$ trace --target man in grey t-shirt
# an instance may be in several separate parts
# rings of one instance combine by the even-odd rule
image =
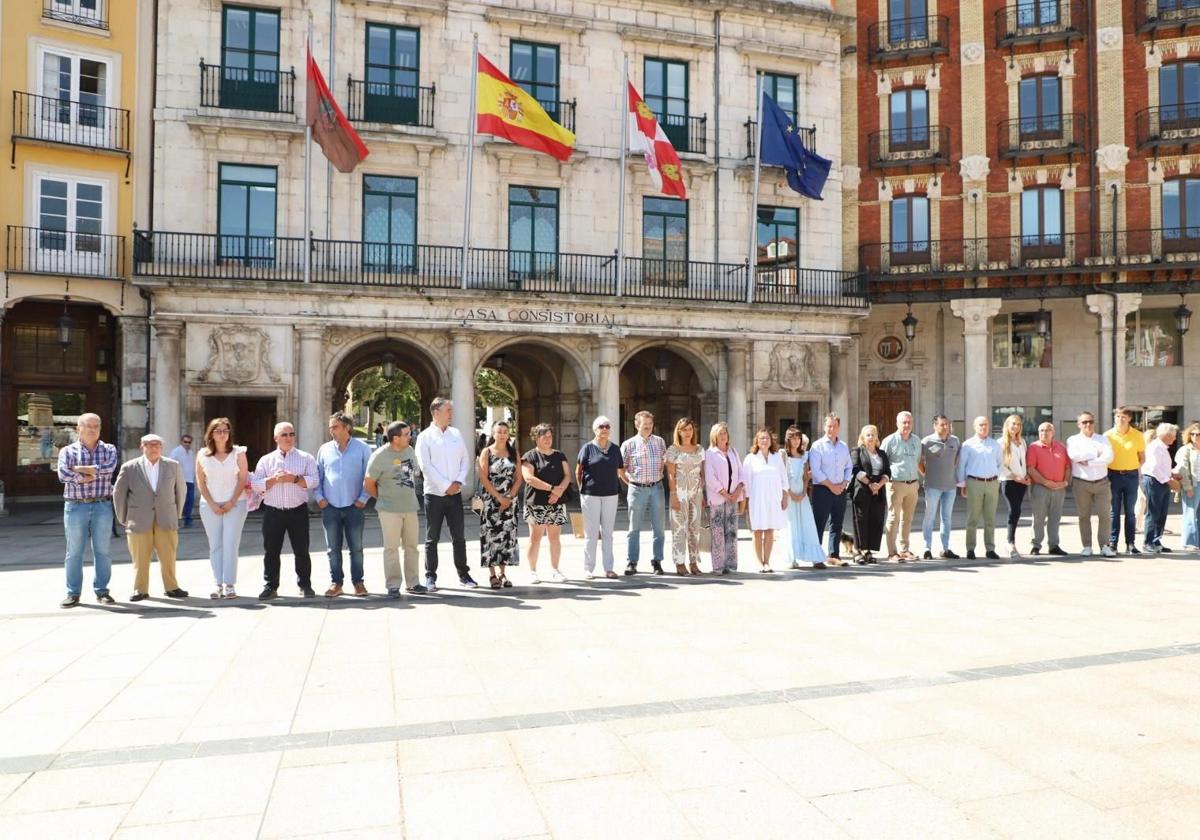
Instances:
[[[957,491],[956,470],[961,444],[958,438],[951,434],[951,422],[943,415],[936,415],[933,423],[934,433],[921,440],[921,453],[918,470],[924,476],[925,496],[925,510],[923,522],[923,534],[926,547],[923,558],[932,560],[932,528],[940,508],[941,527],[940,536],[942,546],[941,559],[959,559],[949,546],[952,512]]]
[[[428,591],[418,581],[419,569],[418,546],[419,529],[416,484],[419,468],[414,449],[411,445],[412,430],[408,423],[398,420],[387,427],[386,436],[388,443],[375,451],[369,460],[364,485],[367,492],[377,499],[376,510],[380,521],[384,545],[384,570],[389,598],[399,598],[402,584],[407,583],[407,592],[418,594]],[[403,575],[399,560],[401,546],[404,554]]]

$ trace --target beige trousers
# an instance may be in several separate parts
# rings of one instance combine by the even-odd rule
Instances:
[[[388,590],[397,590],[414,586],[420,583],[418,549],[419,526],[417,513],[400,513],[378,512],[382,532],[385,584]],[[400,551],[402,547],[404,556],[403,573],[400,562]]]
[[[1091,548],[1093,544],[1092,522],[1091,518],[1094,513],[1097,519],[1096,547],[1102,548],[1106,545],[1110,534],[1111,514],[1111,486],[1106,478],[1096,482],[1075,478],[1071,485],[1077,509],[1079,529],[1083,548]]]
[[[917,502],[919,482],[906,483],[889,482],[886,487],[888,511],[886,523],[886,534],[888,554],[890,556],[909,551],[909,539]]]
[[[176,564],[178,541],[178,530],[161,528],[156,524],[148,531],[139,533],[127,532],[127,542],[135,572],[134,592],[148,594],[150,566],[152,555],[157,553],[165,592],[179,589],[176,574]]]

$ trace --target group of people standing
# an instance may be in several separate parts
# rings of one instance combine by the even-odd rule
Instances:
[[[498,421],[476,457],[452,424],[453,404],[440,397],[431,404],[432,423],[415,437],[408,422],[387,425],[377,449],[353,436],[353,418],[339,412],[328,420],[329,439],[314,456],[297,449],[292,423],[276,424],[275,447],[251,470],[228,417],[213,418],[193,459],[189,437],[166,458],[161,437],[149,433],[140,440],[141,456],[118,467],[117,448],[100,440],[100,417],[85,413],[77,424],[78,440],[60,450],[57,476],[64,485],[67,595],[61,606],[78,605],[83,583],[82,560],[89,541],[95,558],[94,592],[101,603],[111,604],[108,542],[114,519],[124,525],[134,567],[133,602],[149,597],[149,562],[157,554],[167,597],[187,598],[175,575],[179,520],[190,516],[192,499],[198,497],[214,581],[212,599],[235,598],[240,537],[249,511],[262,507],[265,601],[278,597],[282,548],[290,542],[300,594],[313,599],[308,519],[310,492],[320,510],[332,579],[326,597],[346,595],[342,548],[348,549],[353,594],[367,596],[363,555],[364,510],[373,498],[382,530],[385,585],[390,597],[436,591],[442,530],[448,529],[460,585],[475,588],[466,553],[463,492],[474,456],[480,485],[469,506],[480,516],[480,555],[492,588],[512,587],[507,568],[518,564],[518,510],[530,529],[527,557],[533,584],[568,579],[560,567],[562,530],[570,525],[568,505],[578,499],[583,527],[585,577],[617,578],[614,544],[619,495],[627,495],[626,576],[638,574],[643,528],[652,530],[652,570],[664,574],[665,522],[672,528],[671,558],[678,575],[700,575],[701,550],[708,549],[714,575],[737,571],[740,516],[747,515],[759,572],[771,573],[776,531],[785,531],[790,567],[824,569],[828,562],[842,564],[843,547],[859,565],[876,563],[886,537],[886,558],[897,563],[917,560],[909,544],[920,486],[925,486],[924,559],[933,559],[933,529],[940,520],[941,558],[958,559],[950,547],[951,517],[956,495],[967,499],[966,558],[973,559],[981,526],[986,558],[997,559],[993,525],[1000,496],[1006,500],[1008,554],[1020,557],[1015,538],[1026,494],[1033,505],[1032,554],[1064,555],[1058,529],[1068,487],[1074,491],[1084,556],[1093,553],[1092,515],[1098,518],[1095,544],[1104,556],[1115,556],[1125,515],[1125,548],[1129,554],[1167,552],[1161,541],[1173,490],[1183,500],[1185,548],[1198,548],[1200,424],[1189,425],[1173,462],[1169,452],[1179,428],[1161,423],[1148,443],[1125,408],[1117,410],[1113,428],[1101,435],[1088,411],[1077,417],[1079,433],[1059,443],[1052,422],[1040,424],[1036,443],[1026,444],[1020,415],[1008,416],[996,441],[987,418],[975,418],[973,436],[960,443],[945,415],[934,418],[932,434],[918,438],[909,411],[898,414],[895,431],[882,439],[875,425],[863,426],[853,450],[840,438],[840,417],[827,414],[821,438],[811,444],[796,426],[786,429],[782,450],[768,428],[757,431],[744,458],[732,444],[726,423],[713,424],[704,448],[696,421],[684,417],[675,424],[670,445],[654,433],[656,419],[644,410],[634,416],[636,434],[619,444],[611,439],[612,420],[597,416],[572,473],[548,423],[532,427],[530,448],[521,454],[508,422]],[[422,480],[426,523],[423,581],[419,564],[418,479]],[[1133,544],[1139,487],[1147,506],[1142,551]],[[847,504],[852,512],[853,537],[841,535]],[[542,543],[547,545],[551,571],[538,572]]]

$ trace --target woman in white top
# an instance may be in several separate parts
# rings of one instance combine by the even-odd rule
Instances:
[[[750,523],[753,530],[755,554],[760,564],[760,572],[771,572],[770,560],[775,530],[786,528],[787,489],[788,483],[786,466],[769,430],[764,428],[756,433],[750,452],[745,458],[743,466],[743,479],[748,494]]]
[[[204,436],[204,448],[198,453],[196,461],[196,484],[201,497],[200,513],[209,543],[210,560],[216,587],[210,598],[237,598],[235,588],[240,540],[247,513],[247,502],[244,492],[249,474],[245,447],[234,446],[231,421],[223,416],[209,421]]]
[[[1024,498],[1030,482],[1027,472],[1026,460],[1027,450],[1023,435],[1023,420],[1020,414],[1012,414],[1007,417],[1003,425],[1001,440],[1001,446],[1003,455],[1000,475],[1002,491],[1008,505],[1007,538],[1009,552],[1011,557],[1021,557],[1015,545],[1016,528],[1021,516],[1021,510]]]

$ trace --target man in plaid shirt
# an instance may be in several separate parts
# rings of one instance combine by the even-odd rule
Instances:
[[[119,463],[116,446],[100,441],[101,418],[92,412],[79,416],[77,427],[78,440],[60,450],[57,471],[58,478],[64,486],[64,526],[66,537],[65,567],[68,596],[60,603],[63,608],[75,607],[79,602],[83,581],[83,558],[87,543],[91,542],[94,559],[94,591],[99,603],[114,604],[108,590],[111,573],[111,561],[109,547],[113,524],[112,488],[113,476]]]

